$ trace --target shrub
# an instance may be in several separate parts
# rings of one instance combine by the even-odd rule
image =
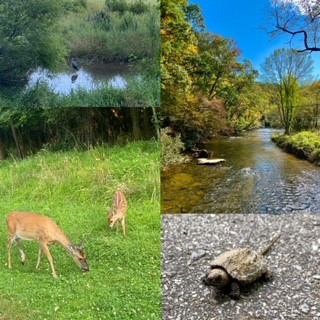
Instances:
[[[164,168],[173,165],[184,163],[188,161],[188,156],[184,156],[180,153],[184,150],[184,145],[182,141],[181,140],[180,134],[178,134],[173,137],[170,134],[170,128],[165,128],[161,130],[161,140],[162,168]]]

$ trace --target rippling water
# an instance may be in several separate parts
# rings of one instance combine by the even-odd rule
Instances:
[[[214,158],[223,158],[227,160],[223,165],[213,166],[199,166],[193,163],[177,166],[162,175],[162,212],[171,212],[228,213],[256,213],[309,212],[320,212],[320,167],[316,166],[284,152],[271,141],[272,134],[279,131],[271,129],[261,129],[247,133],[244,137],[228,138],[221,137],[213,140],[204,147],[208,150],[212,150]]]
[[[47,70],[39,68],[30,74],[28,82],[28,87],[31,87],[35,85],[39,82],[45,82],[54,92],[62,95],[66,95],[70,94],[72,90],[84,89],[88,91],[93,91],[107,84],[115,88],[124,89],[127,85],[127,79],[130,77],[136,77],[140,76],[126,65],[114,64],[109,64],[105,65],[101,64],[92,64],[90,65],[81,65],[78,72],[73,71],[71,67],[67,67],[60,71],[55,73],[49,72]]]

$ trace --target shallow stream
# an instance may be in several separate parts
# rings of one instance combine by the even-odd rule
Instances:
[[[299,159],[281,150],[271,140],[272,134],[280,131],[273,129],[260,129],[248,133],[240,137],[221,137],[213,139],[210,143],[206,144],[205,148],[213,152],[213,158],[225,158],[227,162],[214,166],[204,166],[195,164],[194,162],[173,167],[162,174],[162,213],[171,213],[190,212],[197,213],[272,213],[295,212],[320,212],[320,167]]]

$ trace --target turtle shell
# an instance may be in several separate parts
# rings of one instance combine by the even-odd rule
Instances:
[[[248,284],[253,282],[259,278],[268,271],[267,261],[262,255],[252,250],[248,249],[234,249],[236,250],[231,250],[224,253],[219,256],[210,263],[211,269],[218,268],[222,268],[234,279],[238,281],[243,284]]]

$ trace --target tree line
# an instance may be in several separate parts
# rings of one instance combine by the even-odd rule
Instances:
[[[6,159],[10,154],[17,158],[22,159],[27,156],[36,152],[43,148],[54,150],[65,150],[73,148],[80,149],[86,149],[103,144],[122,144],[132,140],[137,140],[150,139],[157,136],[155,109],[151,108],[26,108],[22,109],[12,108],[0,109],[0,160]]]
[[[190,146],[217,133],[228,134],[245,130],[255,127],[262,116],[259,91],[261,91],[255,80],[259,74],[248,60],[240,60],[240,50],[233,41],[206,31],[202,14],[200,8],[196,5],[189,5],[187,0],[172,1],[165,0],[161,2],[162,10],[162,28],[161,32],[162,40],[162,118],[164,127],[169,126],[180,133],[185,145]]]

